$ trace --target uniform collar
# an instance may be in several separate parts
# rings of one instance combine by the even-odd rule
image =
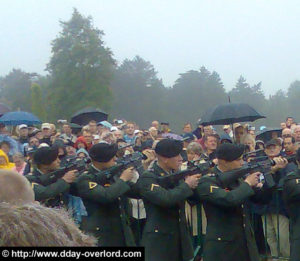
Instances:
[[[164,176],[172,174],[170,173],[169,173],[160,167],[156,161],[153,166],[153,168],[155,172],[156,174],[157,172],[160,176]]]
[[[40,176],[45,174],[40,170],[41,169],[36,168],[34,169],[34,173],[36,176]]]
[[[101,172],[101,170],[97,168],[92,164],[91,163],[91,167],[94,171],[98,172]]]
[[[218,167],[217,165],[215,166],[213,171],[215,172],[213,173],[223,173]]]

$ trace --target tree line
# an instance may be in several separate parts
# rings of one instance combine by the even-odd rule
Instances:
[[[238,79],[234,88],[226,93],[220,76],[216,71],[210,72],[203,65],[201,68],[181,73],[172,87],[166,87],[158,77],[157,72],[152,64],[139,56],[125,60],[119,64],[114,58],[111,49],[104,45],[104,32],[94,27],[92,17],[85,17],[74,9],[71,19],[65,22],[60,22],[62,29],[58,37],[52,41],[52,55],[46,67],[47,76],[26,72],[19,69],[14,69],[7,75],[0,77],[0,101],[8,105],[14,110],[31,111],[44,121],[54,121],[61,118],[68,119],[78,110],[88,106],[97,107],[109,113],[110,119],[121,118],[137,122],[141,128],[146,128],[152,120],[169,121],[172,129],[179,131],[185,122],[190,122],[195,126],[196,122],[207,109],[213,106],[231,101],[248,103],[268,118],[256,122],[257,125],[265,125],[271,127],[275,127],[288,116],[294,116],[297,121],[296,113],[300,107],[298,100],[300,96],[300,81],[292,82],[286,92],[280,90],[266,98],[260,82],[251,86],[243,76]]]

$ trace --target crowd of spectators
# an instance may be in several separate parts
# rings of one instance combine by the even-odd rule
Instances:
[[[269,137],[262,140],[256,137],[259,132],[264,130],[263,126],[259,131],[248,124],[237,123],[232,126],[226,124],[218,133],[213,126],[203,126],[199,125],[193,128],[191,123],[186,123],[178,135],[172,132],[170,125],[166,122],[153,121],[148,129],[142,129],[134,122],[116,119],[111,122],[105,121],[97,122],[93,120],[81,128],[75,127],[70,123],[43,123],[40,128],[22,124],[13,129],[3,125],[0,126],[0,169],[4,171],[0,176],[0,202],[13,201],[15,190],[19,188],[19,192],[24,191],[20,188],[29,185],[18,181],[15,173],[21,176],[31,173],[34,165],[32,158],[33,153],[39,148],[52,146],[58,148],[61,165],[70,157],[89,158],[89,151],[94,144],[101,143],[117,143],[119,147],[118,157],[123,157],[135,151],[143,152],[147,157],[144,168],[148,168],[155,159],[154,148],[157,142],[166,137],[170,138],[182,139],[184,143],[184,149],[182,153],[183,163],[183,168],[187,166],[186,162],[196,161],[201,162],[211,161],[217,164],[216,155],[216,150],[219,144],[226,143],[245,144],[247,152],[266,156],[270,159],[280,156],[285,157],[294,155],[300,146],[300,126],[295,123],[293,117],[287,117],[286,121],[280,124],[281,131],[270,131]],[[71,223],[64,224],[63,218],[52,218],[57,214],[41,206],[34,206],[34,197],[24,193],[24,206],[12,207],[3,203],[0,204],[0,225],[4,227],[0,234],[3,244],[16,245],[22,241],[26,246],[30,245],[27,241],[33,240],[31,244],[64,245],[93,245],[93,239],[81,234]],[[264,206],[253,205],[249,206],[255,216],[257,225],[256,230],[257,241],[261,251],[267,251],[263,245],[263,236],[267,240],[270,251],[273,256],[289,257],[289,219],[280,192],[276,191],[270,203]],[[46,215],[47,219],[44,227],[40,227],[41,235],[26,239],[22,238],[18,240],[12,237],[8,238],[4,235],[12,234],[9,226],[5,226],[7,220],[15,220],[16,224],[21,222],[14,218],[20,215],[35,215],[38,220],[41,215]],[[278,190],[282,185],[282,180],[288,173],[296,168],[296,164],[282,162],[280,168],[274,170],[274,179]],[[46,237],[53,226],[61,226],[62,223],[68,234],[77,239],[61,238],[57,241],[50,243],[51,239]],[[133,221],[146,218],[141,201],[132,200],[133,210],[132,215]],[[27,234],[34,233],[34,229],[27,232],[28,225],[32,225],[31,220],[26,220],[22,228],[20,224],[20,230]],[[187,207],[187,216],[190,225],[195,224],[191,212]],[[202,232],[205,233],[205,215],[201,214],[204,228]],[[9,184],[13,179],[17,187],[10,188]],[[140,215],[137,215],[136,208],[141,208]],[[193,235],[197,234],[197,229],[193,229]],[[3,173],[10,170],[15,172]],[[1,187],[5,183],[5,189]],[[4,211],[8,215],[3,215]]]

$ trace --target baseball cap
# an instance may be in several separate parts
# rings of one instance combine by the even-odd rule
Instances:
[[[143,131],[140,130],[135,130],[134,133],[135,136],[137,134]]]
[[[27,128],[29,127],[25,124],[22,124],[17,127],[20,129]]]
[[[272,145],[279,146],[280,146],[279,141],[277,139],[273,139],[269,141],[264,145],[267,147]]]
[[[111,129],[113,127],[112,124],[111,124],[107,121],[102,121],[100,122],[97,123],[97,126],[100,125],[101,125],[109,129]]]
[[[37,147],[39,148],[50,147],[47,143],[42,143]]]
[[[43,123],[41,127],[41,129],[51,129],[51,127],[49,123]]]

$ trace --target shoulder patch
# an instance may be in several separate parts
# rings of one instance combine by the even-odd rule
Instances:
[[[91,189],[95,188],[98,184],[94,182],[89,182],[89,189]]]
[[[216,189],[220,187],[217,186],[210,186],[210,193],[213,193],[213,189]]]
[[[32,182],[31,184],[32,186],[32,190],[34,187],[35,186],[40,185],[37,183]]]
[[[152,184],[151,187],[151,191],[153,191],[155,187],[160,187],[160,186],[156,184]]]

